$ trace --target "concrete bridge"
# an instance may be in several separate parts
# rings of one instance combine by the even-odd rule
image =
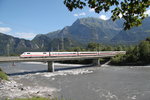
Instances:
[[[48,71],[50,72],[54,72],[54,62],[57,61],[73,60],[75,60],[88,59],[92,59],[93,61],[93,65],[101,66],[100,65],[100,63],[99,58],[112,57],[117,55],[97,55],[95,56],[75,56],[61,57],[53,57],[39,58],[41,57],[37,58],[23,58],[11,56],[9,57],[2,57],[1,55],[0,60],[0,62],[47,62],[48,64]]]

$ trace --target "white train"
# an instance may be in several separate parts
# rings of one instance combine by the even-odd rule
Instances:
[[[124,54],[127,52],[125,51],[98,51],[100,52],[96,51],[88,51],[86,52],[24,52],[24,53],[20,55],[20,57],[25,58],[40,57],[50,57],[65,56],[89,56],[104,55],[113,55],[120,54]]]

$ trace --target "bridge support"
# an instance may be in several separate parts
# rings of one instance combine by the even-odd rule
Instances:
[[[48,61],[48,71],[50,72],[54,72],[54,62],[52,61]]]
[[[93,59],[93,65],[96,66],[101,66],[100,61],[99,59]]]

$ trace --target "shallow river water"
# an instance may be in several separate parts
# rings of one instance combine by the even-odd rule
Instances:
[[[150,100],[150,66],[126,66],[122,67],[118,66],[112,66],[104,65],[100,67],[92,66],[94,67],[81,67],[82,65],[56,64],[55,63],[56,69],[57,71],[53,73],[47,72],[47,64],[43,63],[35,63],[29,62],[31,63],[15,63],[15,67],[14,65],[13,67],[11,63],[8,63],[0,64],[0,68],[2,68],[5,72],[9,74],[11,79],[12,80],[19,84],[22,84],[22,86],[30,88],[33,90],[35,89],[39,89],[37,93],[42,92],[40,91],[45,90],[44,92],[53,92],[54,97],[64,98],[68,100]],[[9,97],[9,96],[13,98],[15,96],[11,96],[12,94],[4,95],[1,90],[0,93],[1,94],[0,98]],[[15,95],[17,96],[15,97],[20,96],[22,97],[24,95]],[[77,69],[75,68],[80,67]],[[52,91],[47,91],[50,90]]]

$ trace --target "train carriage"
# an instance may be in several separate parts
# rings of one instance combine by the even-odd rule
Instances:
[[[76,52],[50,52],[50,56],[77,56],[79,54]]]
[[[88,55],[86,56],[98,55],[98,52],[94,51],[93,52],[87,51],[89,52],[79,52],[77,53],[81,56],[85,56]]]
[[[50,55],[50,53],[48,52],[24,52],[24,53],[19,56],[21,57],[25,57],[23,58],[30,57],[49,57]]]
[[[85,52],[24,52],[24,53],[19,56],[23,58],[28,58],[26,57],[30,58],[35,57],[56,57],[59,56],[57,57],[62,56],[91,56],[106,55],[113,55],[122,54],[126,54],[126,51],[98,51],[100,52],[96,51],[87,51]]]

